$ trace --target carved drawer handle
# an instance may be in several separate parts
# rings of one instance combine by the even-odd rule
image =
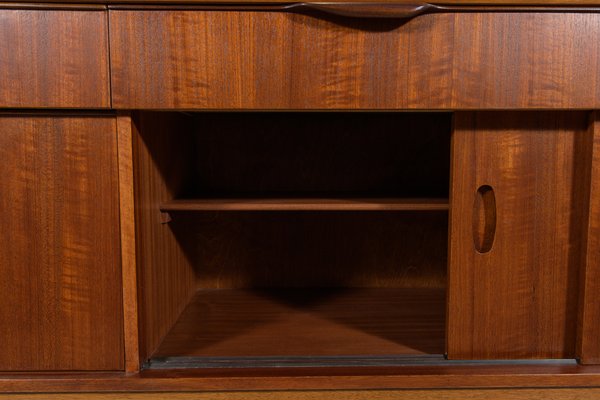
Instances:
[[[481,185],[478,189],[476,193],[473,211],[473,236],[475,248],[479,253],[486,253],[491,250],[494,242],[496,227],[496,202],[495,193],[492,187],[488,185]]]
[[[384,18],[409,19],[436,9],[436,7],[426,3],[405,4],[389,3],[355,2],[312,2],[306,3],[295,3],[286,8],[289,10],[302,11],[318,11],[329,14],[353,18]]]

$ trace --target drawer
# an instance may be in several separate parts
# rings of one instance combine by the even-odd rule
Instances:
[[[21,108],[108,108],[110,104],[108,60],[107,18],[105,11],[55,10],[24,10],[2,9],[0,13],[0,107]]]
[[[281,12],[209,11],[111,11],[111,66],[114,76],[115,91],[113,99],[116,107],[147,108],[200,108],[223,109],[248,108],[321,108],[406,107],[406,89],[408,30],[405,26],[388,32],[351,27],[306,15]]]
[[[120,108],[177,109],[386,109],[578,108],[600,107],[600,42],[594,39],[600,34],[600,14],[584,13],[559,14],[549,13],[453,13],[422,15],[410,20],[347,18],[276,11],[194,10],[145,10],[115,9],[109,11],[110,27],[113,106]]]

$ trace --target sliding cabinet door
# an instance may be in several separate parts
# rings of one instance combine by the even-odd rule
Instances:
[[[118,370],[123,368],[123,349],[116,137],[115,116],[88,116],[0,114],[0,294],[0,371],[83,370]]]
[[[449,359],[575,358],[576,343],[579,275],[582,262],[588,188],[589,152],[587,148],[588,114],[581,112],[467,112],[456,114],[453,137],[449,274],[449,290],[447,348]]]

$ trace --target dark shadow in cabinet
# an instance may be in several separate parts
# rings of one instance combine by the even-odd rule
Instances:
[[[195,171],[187,188],[191,195],[206,197],[223,194],[249,196],[257,195],[310,196],[325,194],[330,196],[403,197],[448,197],[449,177],[449,114],[440,114],[433,117],[429,114],[387,113],[247,113],[239,114],[222,113],[201,115],[196,118],[196,156],[194,160]]]
[[[318,357],[370,357],[440,355],[444,353],[449,167],[450,113],[175,113],[145,112],[135,115],[136,133],[134,143],[142,349],[142,358],[194,357],[204,359]]]

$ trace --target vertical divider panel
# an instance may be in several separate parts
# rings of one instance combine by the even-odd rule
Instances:
[[[121,255],[122,271],[123,295],[125,368],[126,372],[134,372],[139,371],[140,365],[138,315],[137,276],[135,228],[133,176],[132,121],[129,113],[119,113],[117,117],[117,140],[120,218]]]
[[[582,364],[600,364],[600,302],[598,298],[600,291],[600,260],[599,256],[600,250],[600,112],[591,113],[586,143],[589,150],[588,157],[592,159],[588,177],[589,181],[589,203],[587,224],[584,225],[586,241],[584,262],[581,272],[579,315],[579,324],[577,348],[577,354]]]

